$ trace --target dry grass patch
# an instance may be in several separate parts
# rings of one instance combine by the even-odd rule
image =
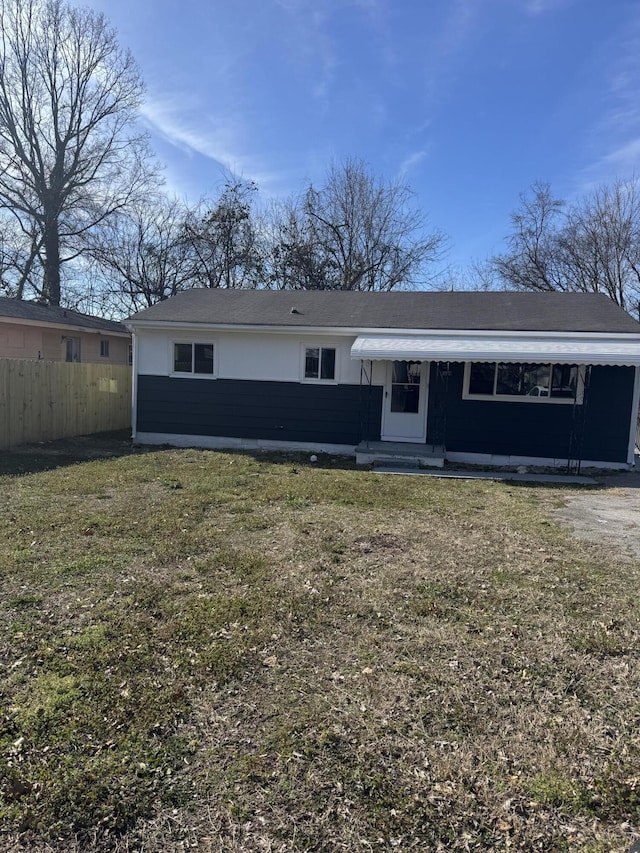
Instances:
[[[4,568],[0,656],[7,673],[2,688],[0,850],[203,850],[219,851],[460,850],[624,851],[640,831],[637,564],[571,539],[550,520],[547,510],[560,493],[505,484],[387,477],[297,459],[161,449],[1,479],[0,554]]]

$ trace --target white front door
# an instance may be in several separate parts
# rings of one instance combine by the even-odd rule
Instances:
[[[381,440],[418,443],[426,441],[426,423],[428,380],[428,362],[406,361],[387,362],[387,367],[383,407],[382,430]]]

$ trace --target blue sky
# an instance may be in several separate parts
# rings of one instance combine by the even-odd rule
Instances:
[[[570,200],[602,182],[634,176],[640,161],[640,3],[629,0],[181,0],[90,0],[89,5],[105,13],[137,60],[148,89],[142,114],[170,190],[193,200],[218,192],[226,169],[258,183],[262,200],[300,191],[310,181],[320,183],[329,163],[351,156],[363,159],[377,175],[409,184],[430,223],[450,235],[448,261],[454,272],[501,249],[518,196],[537,180],[549,181],[556,193]]]

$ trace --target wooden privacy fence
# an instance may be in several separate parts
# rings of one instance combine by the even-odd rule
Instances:
[[[124,365],[112,365],[0,359],[0,448],[29,442],[49,440],[131,427],[131,367]]]

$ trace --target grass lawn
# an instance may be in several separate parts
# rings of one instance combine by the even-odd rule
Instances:
[[[639,563],[576,540],[554,523],[551,511],[568,491],[489,482],[382,476],[350,469],[350,463],[190,450],[132,451],[125,442],[102,441],[88,460],[70,442],[54,455],[6,453],[0,465],[0,666],[0,850],[5,851],[423,851],[626,851],[640,832],[640,774]]]

